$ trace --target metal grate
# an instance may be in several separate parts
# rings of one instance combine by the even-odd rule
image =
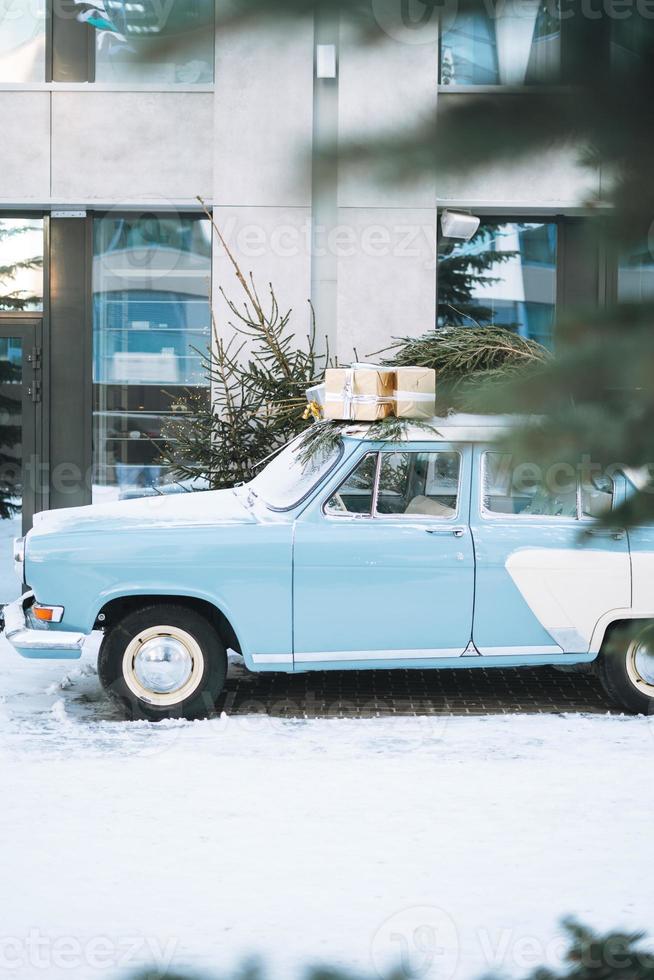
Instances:
[[[230,716],[257,713],[286,718],[357,718],[390,716],[471,715],[568,712],[605,713],[613,707],[595,677],[585,674],[562,673],[550,667],[519,669],[394,670],[309,672],[293,675],[278,673],[249,674],[238,665],[232,664],[226,687],[217,708]]]

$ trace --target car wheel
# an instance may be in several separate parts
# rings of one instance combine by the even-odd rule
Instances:
[[[621,625],[613,629],[605,639],[598,664],[598,675],[605,690],[615,703],[631,713],[654,714],[654,622],[648,621]]]
[[[224,685],[227,671],[226,650],[214,628],[202,615],[186,607],[172,604],[156,604],[133,611],[112,626],[105,637],[99,653],[98,670],[101,683],[111,698],[125,709],[129,717],[156,720],[167,718],[202,718],[210,714]]]

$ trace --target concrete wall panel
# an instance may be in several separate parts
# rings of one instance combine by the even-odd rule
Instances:
[[[503,206],[562,207],[580,207],[590,199],[599,195],[599,171],[579,165],[579,150],[557,148],[511,163],[506,161],[489,167],[485,166],[480,171],[440,177],[437,183],[438,202],[446,203],[451,200],[465,203],[474,208],[475,203]]]
[[[311,198],[311,165],[310,161],[313,111],[313,26],[309,22],[293,25],[285,22],[278,27],[249,24],[241,32],[231,31],[217,40],[216,57],[214,198],[216,203],[234,205],[309,206]]]
[[[338,307],[337,326],[339,359],[350,361],[354,347],[361,359],[389,344],[392,336],[418,335],[434,326],[436,298],[435,248],[436,234],[436,209],[344,209],[340,210],[339,238],[334,242],[338,252]]]
[[[210,199],[212,184],[213,122],[211,93],[125,92],[90,91],[53,93],[52,146],[52,194],[54,200],[81,202],[112,201],[127,203],[134,201],[164,205],[168,202],[183,200],[193,201],[197,194]]]
[[[252,272],[262,302],[268,303],[269,283],[273,284],[281,311],[294,310],[289,329],[301,338],[307,333],[310,323],[309,307],[311,270],[310,247],[311,214],[309,208],[219,207],[214,209],[215,221],[245,275]],[[219,242],[214,240],[213,278],[214,310],[220,335],[227,339],[233,334],[227,322],[233,318],[219,292],[219,287],[223,288],[228,298],[237,304],[243,304],[245,295],[235,276],[234,270]]]
[[[2,137],[0,141],[0,201],[8,204],[46,201],[50,194],[50,161],[49,157],[50,121],[50,92],[28,92],[0,91],[0,117],[2,128]]]
[[[368,138],[383,135],[397,138],[435,111],[437,96],[438,43],[433,30],[427,29],[423,35],[399,31],[393,36],[380,30],[378,36],[367,44],[362,44],[346,30],[342,30],[339,69],[339,140],[343,143],[364,141]],[[434,178],[427,177],[401,184],[375,180],[369,166],[340,167],[339,204],[346,207],[433,207],[435,198]]]

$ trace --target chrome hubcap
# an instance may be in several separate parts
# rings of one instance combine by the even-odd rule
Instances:
[[[644,646],[639,646],[634,655],[634,660],[636,668],[639,674],[647,684],[654,685],[654,649]]]
[[[631,680],[642,693],[654,698],[654,624],[643,629],[634,639],[630,645],[627,657],[627,669]]]
[[[151,704],[164,707],[178,704],[190,696],[198,686],[202,676],[204,661],[201,649],[195,638],[185,631],[173,626],[156,626],[142,631],[132,639],[124,653],[123,662],[123,675],[128,688],[140,699]]]
[[[170,636],[159,636],[142,643],[134,659],[134,672],[140,684],[148,690],[156,694],[166,694],[178,690],[186,684],[192,674],[193,662],[190,652],[182,642]]]

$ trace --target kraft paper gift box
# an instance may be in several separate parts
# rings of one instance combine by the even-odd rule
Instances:
[[[394,414],[399,418],[413,418],[417,419],[432,418],[435,414],[435,399],[436,373],[434,369],[423,367],[411,366],[409,367],[397,367],[395,371],[396,377],[394,395]]]
[[[393,412],[393,392],[395,381],[395,370],[373,365],[354,365],[349,368],[327,368],[325,374],[326,389],[324,411],[325,419],[363,421],[375,421],[386,417]]]

